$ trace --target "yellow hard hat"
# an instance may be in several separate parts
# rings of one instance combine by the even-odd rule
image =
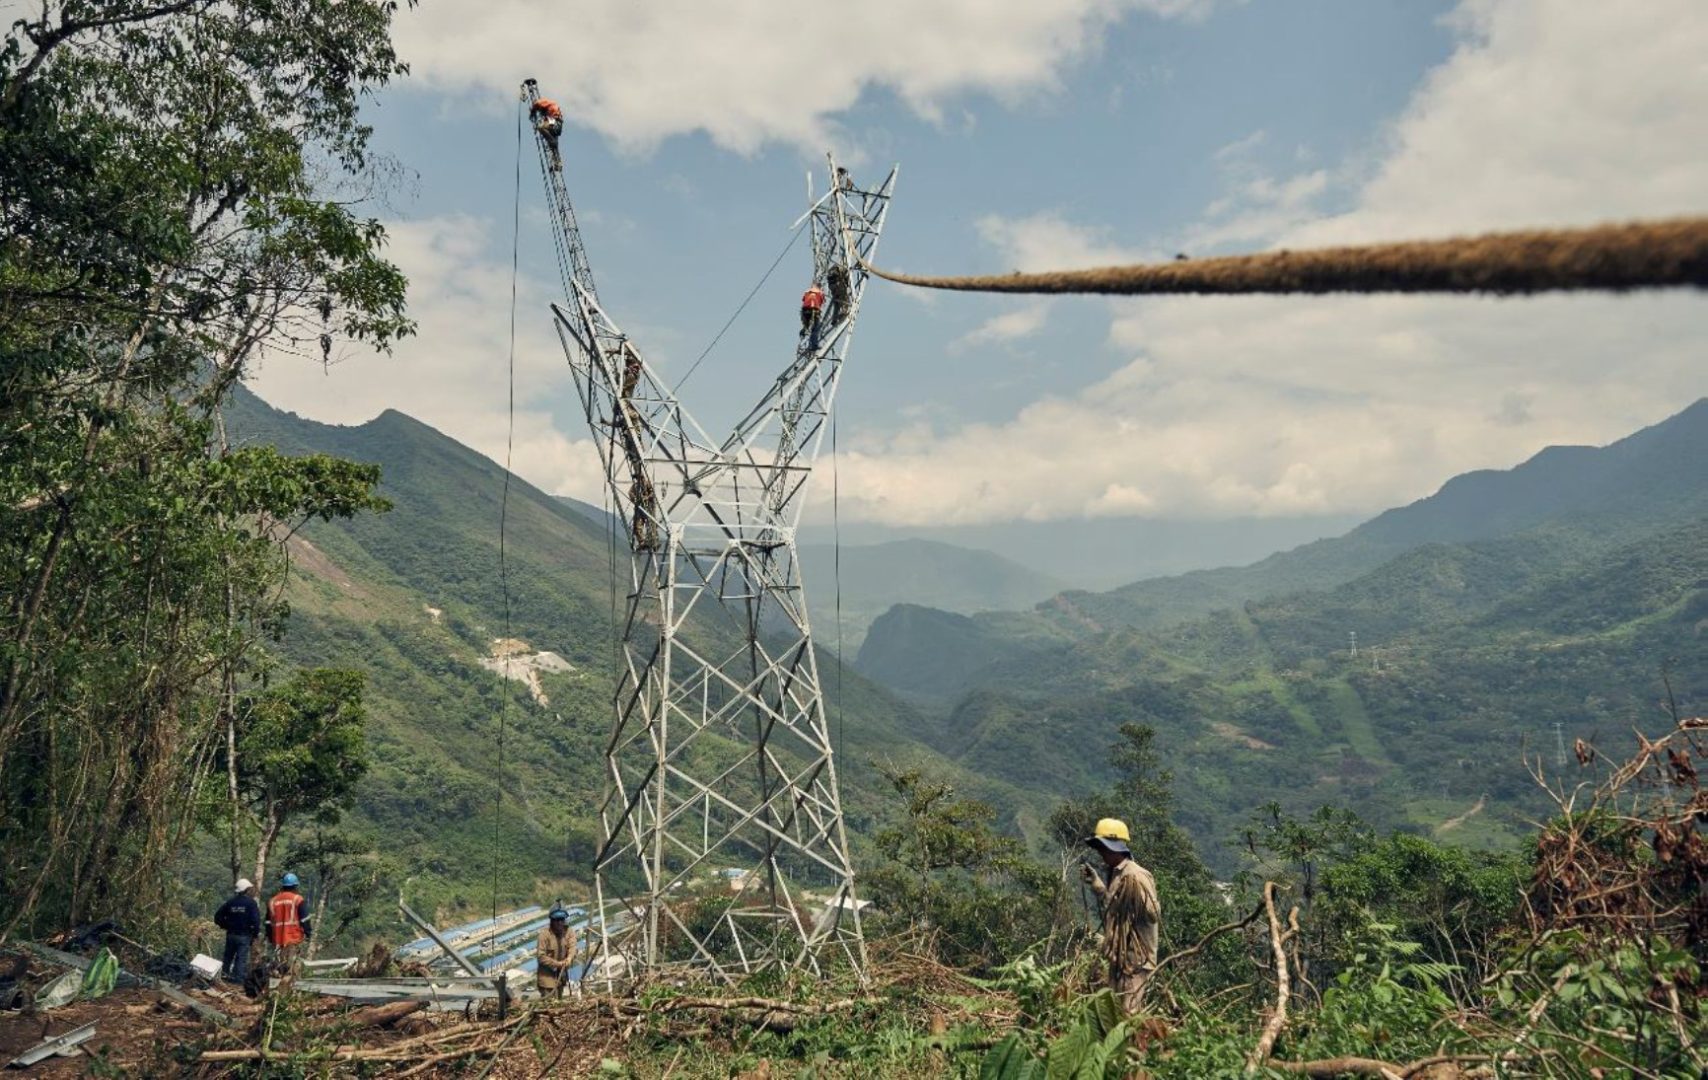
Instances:
[[[1094,837],[1101,839],[1112,839],[1130,843],[1130,835],[1128,827],[1122,820],[1111,818],[1105,818],[1098,821],[1094,829]]]
[[[1128,844],[1130,837],[1127,825],[1119,819],[1106,818],[1098,821],[1091,836],[1086,838],[1086,843],[1098,848],[1124,854],[1131,853]]]

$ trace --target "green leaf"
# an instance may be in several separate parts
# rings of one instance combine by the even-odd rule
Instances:
[[[980,1064],[979,1080],[1021,1080],[1023,1066],[1034,1064],[1030,1050],[1023,1042],[1019,1032],[1014,1032],[989,1050]]]
[[[1088,1054],[1097,1041],[1088,1025],[1078,1024],[1051,1044],[1046,1053],[1046,1080],[1075,1080]]]

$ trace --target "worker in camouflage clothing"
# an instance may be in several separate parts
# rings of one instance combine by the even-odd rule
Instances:
[[[1140,1008],[1146,982],[1156,966],[1161,907],[1153,874],[1131,858],[1128,827],[1120,820],[1108,818],[1100,820],[1086,843],[1100,853],[1104,865],[1101,874],[1089,864],[1082,864],[1083,875],[1098,896],[1103,912],[1102,952],[1109,965],[1109,986],[1129,1014]]]

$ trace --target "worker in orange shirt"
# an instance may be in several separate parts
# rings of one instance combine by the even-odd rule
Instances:
[[[298,890],[299,881],[295,874],[287,872],[281,879],[281,889],[268,903],[267,930],[275,964],[288,971],[294,966],[300,946],[310,937],[310,915],[306,900]]]
[[[559,149],[559,139],[563,130],[563,112],[556,102],[548,98],[541,97],[535,100],[529,109],[529,115],[535,129],[546,141],[551,156],[551,167],[553,171],[561,171],[562,165]]]
[[[816,349],[818,344],[819,316],[827,299],[824,291],[815,280],[802,296],[800,311],[801,326],[800,335],[807,337],[810,333],[809,348]]]

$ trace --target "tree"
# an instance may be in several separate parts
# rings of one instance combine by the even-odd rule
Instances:
[[[255,881],[265,884],[268,856],[282,829],[291,819],[310,814],[321,825],[333,825],[351,802],[356,786],[369,767],[364,731],[366,711],[362,701],[364,677],[360,672],[324,668],[301,671],[284,684],[250,697],[241,704],[238,767],[240,793],[259,832],[256,846]]]
[[[1064,864],[1078,861],[1087,855],[1084,840],[1102,817],[1123,820],[1129,827],[1133,857],[1154,874],[1164,914],[1160,934],[1163,951],[1191,945],[1202,933],[1225,919],[1226,905],[1208,868],[1200,857],[1190,835],[1173,821],[1172,773],[1163,767],[1155,745],[1155,731],[1147,725],[1131,723],[1121,725],[1117,741],[1110,748],[1109,757],[1118,777],[1111,790],[1062,803],[1049,818],[1049,830]]]
[[[214,761],[236,762],[236,689],[265,666],[260,644],[283,627],[284,544],[302,520],[377,510],[375,468],[228,445],[220,407],[261,351],[328,361],[355,342],[383,349],[408,331],[402,274],[382,257],[384,230],[359,210],[385,180],[385,165],[370,158],[360,99],[405,72],[390,43],[391,0],[42,0],[9,27],[0,54],[0,881],[0,941],[22,924],[80,922],[142,891],[164,892]]]
[[[948,959],[983,968],[1009,959],[1049,934],[1060,898],[1059,882],[1049,871],[1026,858],[1019,840],[994,832],[995,810],[984,802],[958,795],[952,785],[919,769],[900,770],[880,765],[876,766],[902,801],[901,820],[875,834],[875,844],[886,861],[867,876],[875,905],[888,916],[938,931]]]
[[[314,959],[322,945],[337,939],[366,913],[367,905],[379,892],[386,869],[384,861],[370,846],[325,824],[318,823],[303,843],[293,845],[287,856],[290,865],[307,869],[312,883],[313,906],[312,921],[316,931],[308,947],[308,959]],[[330,910],[335,920],[329,925],[326,916]]]

